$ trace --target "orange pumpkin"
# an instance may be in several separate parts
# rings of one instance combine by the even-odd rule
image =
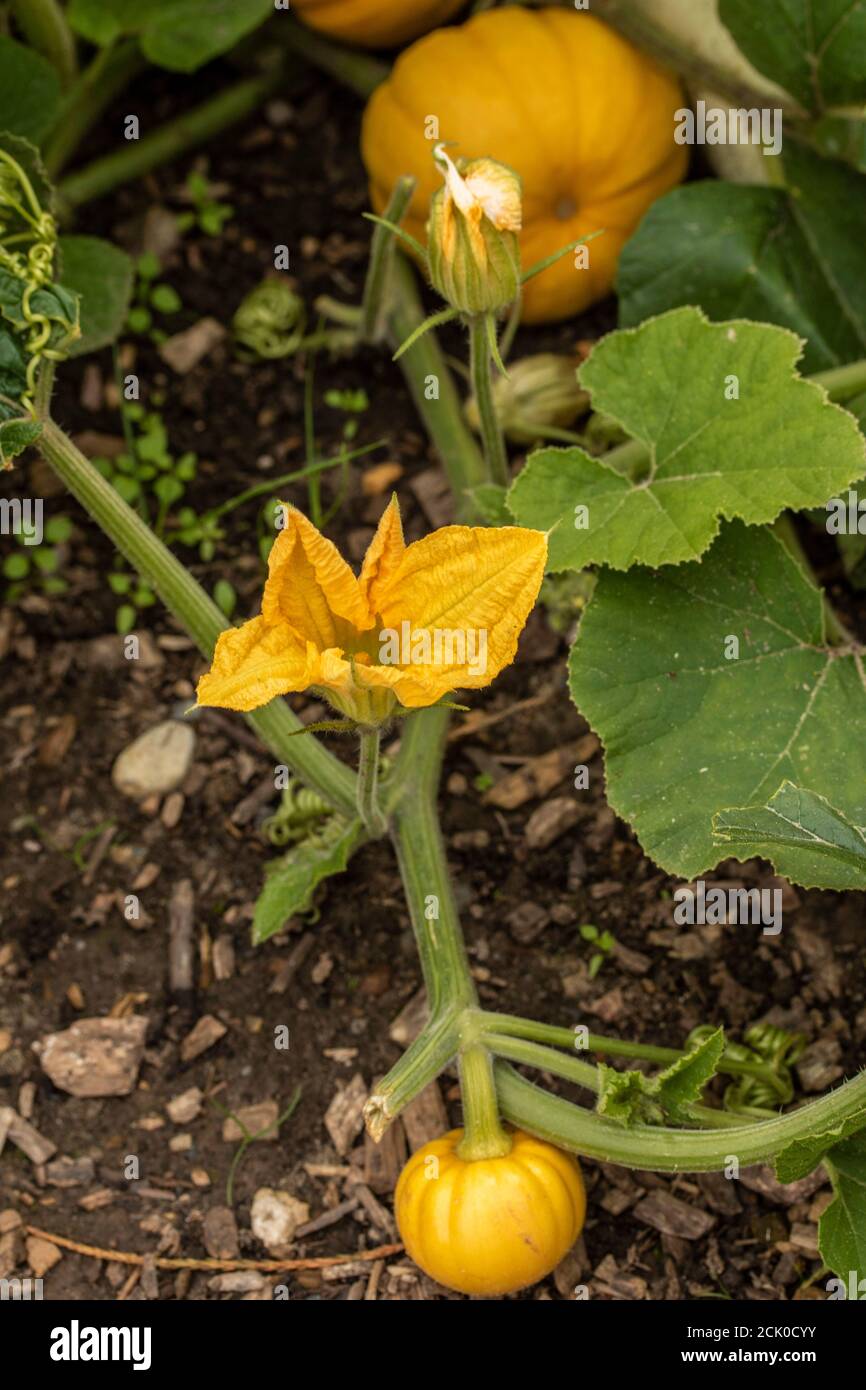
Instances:
[[[650,204],[682,178],[689,158],[686,147],[674,143],[675,111],[685,103],[678,81],[590,13],[554,8],[533,10],[510,6],[478,14],[465,24],[433,32],[400,54],[389,78],[372,94],[363,121],[362,148],[374,210],[381,213],[398,176],[412,173],[419,182],[404,227],[423,243],[430,198],[442,181],[431,154],[435,139],[453,142],[452,157],[491,157],[511,167],[523,178],[524,218],[521,246],[524,269],[577,238],[604,229],[588,246],[588,267],[578,268],[571,253],[525,285],[523,318],[528,322],[554,321],[576,314],[611,290],[621,248]]]
[[[466,0],[292,0],[292,8],[309,26],[340,40],[365,47],[395,47],[416,38],[453,17]]]

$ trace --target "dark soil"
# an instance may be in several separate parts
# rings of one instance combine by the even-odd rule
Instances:
[[[268,1255],[250,1231],[250,1201],[259,1187],[285,1189],[309,1206],[310,1221],[336,1210],[337,1220],[295,1240],[293,1257],[352,1253],[395,1240],[389,1209],[395,1163],[376,1166],[362,1137],[339,1154],[322,1120],[337,1091],[359,1073],[368,1087],[400,1054],[388,1028],[420,987],[419,971],[395,862],[387,845],[367,846],[326,890],[314,921],[296,921],[264,947],[251,947],[248,928],[270,847],[260,828],[277,795],[239,825],[237,806],[273,772],[239,717],[203,712],[177,826],[163,804],[140,806],[116,792],[109,777],[114,758],[140,732],[188,707],[203,662],[159,607],[148,609],[136,630],[149,632],[142,662],[127,662],[113,628],[116,599],[105,582],[113,550],[37,462],[30,464],[29,492],[76,519],[63,570],[70,590],[58,598],[32,592],[2,612],[3,776],[0,852],[0,1102],[21,1108],[61,1155],[94,1161],[72,1184],[7,1143],[0,1168],[0,1274],[38,1272],[21,1223],[108,1250],[202,1258],[219,1248],[204,1217],[226,1203],[226,1180],[237,1144],[223,1139],[224,1111],[274,1099],[282,1111],[300,1086],[300,1101],[275,1142],[253,1142],[234,1177],[233,1207],[243,1257]],[[518,662],[456,719],[443,785],[443,820],[480,995],[493,1008],[675,1047],[700,1023],[724,1024],[733,1040],[758,1019],[803,1032],[811,1046],[799,1078],[808,1090],[824,1090],[866,1061],[866,978],[861,911],[854,898],[785,888],[785,931],[765,938],[756,927],[674,927],[668,882],[605,804],[601,757],[565,691],[564,642],[539,609],[526,630]],[[175,333],[209,314],[224,322],[271,266],[275,243],[290,245],[295,282],[309,304],[318,293],[358,301],[368,245],[356,102],[322,79],[312,79],[207,151],[207,171],[236,211],[221,237],[189,236],[169,254],[163,277],[181,293],[184,308],[165,327]],[[579,1283],[596,1299],[823,1298],[815,1224],[830,1195],[822,1176],[780,1190],[761,1169],[739,1181],[633,1173],[585,1162],[590,1210],[583,1239],[558,1272],[522,1298],[570,1298]],[[185,377],[174,376],[148,340],[125,339],[123,366],[140,374],[145,405],[160,401],[174,453],[194,449],[202,462],[187,500],[200,510],[303,463],[301,363],[240,363],[226,340]],[[358,467],[328,533],[357,563],[388,495],[364,495],[363,475],[385,459],[402,465],[398,491],[411,538],[448,517],[429,487],[433,459],[396,367],[382,354],[316,363],[317,433],[324,453],[338,448],[343,416],[321,402],[326,388],[364,388],[370,399],[355,442],[386,442]],[[127,1097],[81,1101],[53,1087],[32,1045],[79,1019],[134,1012],[148,1017],[147,1049],[136,1089]],[[573,743],[591,771],[579,818],[545,850],[529,849],[524,831],[537,800],[503,812],[490,803],[486,789],[527,760]],[[219,1298],[244,1296],[210,1285],[214,1271],[156,1271],[67,1252],[45,1277],[46,1298]],[[270,1276],[246,1296],[269,1297],[276,1282],[296,1298],[364,1298],[420,1299],[449,1297],[398,1253],[385,1261]],[[83,211],[78,227],[140,249],[148,210],[177,207],[190,159]],[[56,417],[75,435],[120,435],[110,352],[63,369]],[[227,537],[210,564],[184,554],[205,586],[229,577],[239,594],[238,614],[255,612],[262,582],[254,503],[231,514]],[[197,987],[192,998],[168,991],[168,904],[182,879],[194,884]],[[610,304],[575,325],[520,337],[517,353],[596,337],[614,321]],[[122,108],[169,115],[178,107],[178,87],[154,75],[140,82]],[[203,1014],[219,1018],[227,1032],[195,1061],[182,1062],[179,1044]],[[610,930],[617,944],[593,980],[580,924]],[[193,1086],[205,1093],[200,1114],[174,1125],[165,1104]],[[729,864],[719,876],[768,886],[767,866]],[[140,895],[143,920],[129,923],[121,910],[127,893]],[[452,1077],[439,1083],[454,1123],[460,1119]],[[116,111],[88,152],[112,143]],[[550,797],[573,795],[570,767]],[[272,1045],[277,1026],[291,1030],[287,1052]],[[124,1176],[130,1155],[139,1160],[137,1181]],[[504,718],[475,727],[477,713]],[[304,488],[287,491],[303,507]]]

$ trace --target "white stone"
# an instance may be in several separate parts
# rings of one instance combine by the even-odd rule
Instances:
[[[166,720],[146,731],[120,752],[112,768],[112,781],[119,791],[137,800],[153,795],[163,795],[175,789],[184,781],[193,760],[196,736],[192,726],[176,720]]]

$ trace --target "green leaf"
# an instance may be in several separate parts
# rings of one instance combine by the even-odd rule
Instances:
[[[107,46],[126,34],[139,34],[144,55],[153,63],[172,70],[190,72],[230,49],[274,12],[273,0],[137,0],[134,4],[129,0],[71,0],[68,13],[70,25],[83,37],[100,46]]]
[[[164,9],[169,0],[138,0],[132,5],[129,0],[70,0],[68,15],[70,25],[82,37],[99,46],[108,46],[124,35],[140,32],[154,14]]]
[[[691,879],[725,857],[713,838],[713,816],[731,807],[763,804],[786,778],[825,798],[855,825],[866,825],[866,683],[861,652],[827,646],[822,597],[774,533],[731,523],[701,563],[657,572],[601,573],[570,657],[570,680],[573,699],[605,744],[608,799],[614,810],[634,827],[646,853],[669,872]],[[739,641],[738,659],[727,659],[731,636]],[[780,851],[772,849],[770,862],[781,863]]]
[[[834,1127],[790,1144],[777,1154],[774,1161],[775,1174],[780,1182],[789,1183],[797,1181],[809,1175],[833,1148],[850,1136],[866,1130],[866,1114],[860,1113],[849,1117]]]
[[[156,13],[146,26],[142,38],[142,50],[151,62],[175,71],[190,72],[233,47],[246,35],[255,29],[274,13],[273,0],[173,0]]]
[[[291,916],[311,909],[315,890],[323,880],[345,870],[351,855],[364,838],[364,829],[359,819],[343,824],[336,838],[330,838],[323,842],[320,838],[309,839],[294,846],[267,867],[265,883],[256,904],[252,932],[253,945],[261,944],[281,929]]]
[[[713,819],[714,842],[721,847],[736,845],[739,858],[756,856],[772,857],[779,871],[797,883],[819,884],[824,888],[866,890],[866,829],[858,829],[824,797],[786,781],[765,804],[726,810],[716,814]]]
[[[134,278],[132,261],[123,251],[102,238],[85,235],[63,236],[59,242],[60,271],[64,285],[80,297],[81,335],[75,342],[71,355],[77,356],[94,351],[115,341],[123,329],[127,317]]]
[[[41,423],[28,417],[6,419],[0,423],[0,466],[7,466],[39,437],[42,427]]]
[[[25,551],[16,551],[4,558],[2,569],[4,576],[10,580],[20,580],[26,577],[30,568],[30,559]]]
[[[782,159],[786,189],[741,186],[715,181],[697,182],[673,191],[655,202],[622,252],[617,279],[621,326],[629,326],[681,304],[699,304],[712,319],[740,316],[772,322],[791,329],[806,340],[802,369],[810,373],[866,356],[866,279],[862,274],[862,229],[866,221],[866,177],[840,162],[823,158],[789,138]]]
[[[483,483],[467,490],[468,495],[485,523],[494,526],[509,526],[514,524],[514,519],[506,503],[507,489],[499,484]]]
[[[579,372],[579,380],[592,393],[593,407],[613,417],[649,450],[645,477],[634,479],[578,448],[545,448],[534,453],[508,493],[508,507],[523,525],[552,531],[548,567],[554,571],[602,563],[621,570],[635,564],[670,565],[700,557],[718,533],[720,519],[740,518],[752,524],[771,521],[785,509],[819,505],[866,472],[866,445],[851,415],[829,402],[821,388],[796,376],[800,344],[795,335],[773,326],[742,321],[710,324],[698,308],[684,307],[603,338]],[[735,382],[739,398],[727,399]]]
[[[807,110],[819,112],[831,106],[866,102],[866,9],[861,0],[759,0],[719,0],[719,18],[730,31],[739,48],[754,66],[793,95]]]
[[[866,1133],[862,1132],[832,1149],[826,1160],[835,1193],[834,1200],[821,1216],[819,1224],[819,1245],[822,1257],[829,1268],[845,1281],[850,1273],[855,1272],[857,1282],[866,1275]]]
[[[689,1052],[675,1061],[655,1078],[655,1093],[667,1114],[676,1119],[686,1120],[689,1106],[700,1101],[704,1088],[716,1072],[725,1047],[724,1030],[720,1027],[699,1043]]]
[[[52,64],[40,54],[28,47],[6,36],[0,36],[0,129],[38,144],[51,128],[57,118],[60,106],[60,80]]]
[[[600,1087],[596,1108],[599,1113],[626,1125],[658,1122],[666,1116],[678,1122],[688,1122],[690,1115],[690,1106],[700,1101],[705,1086],[715,1074],[725,1047],[724,1031],[720,1027],[661,1072],[650,1078],[638,1070],[619,1071],[603,1063],[598,1066]]]

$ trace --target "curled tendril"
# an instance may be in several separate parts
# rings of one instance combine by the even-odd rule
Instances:
[[[307,317],[303,300],[284,281],[270,279],[264,281],[247,295],[235,313],[232,326],[236,342],[260,358],[278,358],[290,355],[300,347],[306,329]]]
[[[724,1108],[736,1112],[763,1109],[775,1110],[793,1100],[794,1088],[791,1068],[805,1050],[806,1040],[804,1036],[765,1023],[751,1025],[745,1032],[743,1043],[727,1042],[724,1059],[756,1069],[751,1073],[739,1076],[725,1088]],[[713,1030],[711,1026],[700,1026],[689,1035],[690,1045],[704,1040]]]
[[[309,840],[320,836],[328,821],[333,819],[331,806],[316,793],[292,778],[283,791],[281,803],[277,811],[263,822],[262,828],[270,843],[281,847],[302,840]],[[341,817],[341,829],[344,823]]]
[[[21,165],[6,151],[0,148],[0,269],[18,281],[21,291],[21,318],[14,318],[8,306],[3,311],[4,316],[21,336],[24,355],[26,359],[25,386],[17,404],[34,416],[37,375],[44,360],[62,360],[66,355],[59,344],[49,345],[58,323],[72,338],[78,331],[77,321],[61,315],[50,316],[34,301],[37,294],[52,284],[54,263],[57,249],[57,227],[54,217],[42,208],[30,180]]]

